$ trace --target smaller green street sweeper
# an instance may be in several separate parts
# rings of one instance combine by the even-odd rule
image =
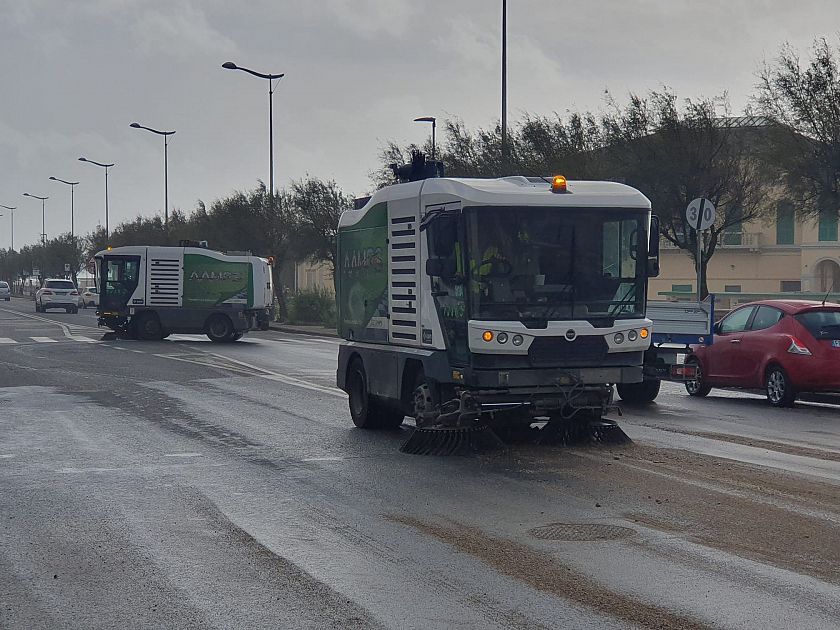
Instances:
[[[148,340],[161,339],[172,333],[203,333],[216,342],[230,342],[239,340],[247,331],[268,328],[273,308],[273,281],[269,260],[244,253],[224,253],[207,249],[204,243],[188,241],[177,247],[147,246],[132,246],[109,248],[95,254],[96,279],[100,295],[98,310],[99,324],[124,335]]]
[[[424,162],[401,171],[406,180],[379,190],[362,206],[342,213],[338,230],[337,293],[340,345],[337,372],[337,386],[347,392],[353,423],[368,430],[400,427],[405,416],[414,417],[417,428],[403,452],[444,454],[464,451],[491,434],[493,440],[521,431],[548,430],[556,434],[582,433],[594,435],[616,427],[604,419],[612,404],[613,386],[644,387],[643,358],[651,343],[651,320],[646,317],[647,279],[658,274],[659,233],[649,200],[637,190],[619,183],[512,176],[498,179],[464,179],[436,177],[437,167]]]

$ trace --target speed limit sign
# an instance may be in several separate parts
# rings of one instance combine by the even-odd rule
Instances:
[[[688,224],[692,229],[703,231],[711,227],[714,223],[716,215],[716,211],[714,206],[710,200],[703,198],[697,198],[692,201],[686,209],[685,217]]]

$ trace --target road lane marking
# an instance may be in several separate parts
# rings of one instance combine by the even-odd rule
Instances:
[[[202,457],[203,455],[202,453],[194,452],[185,452],[181,453],[172,453],[164,454],[164,457]]]
[[[98,341],[96,340],[85,336],[77,335],[73,335],[69,338],[75,341],[90,343],[95,343]]]
[[[57,343],[57,340],[54,339],[49,337],[33,336],[29,338],[38,343]]]
[[[10,338],[0,338],[0,344],[14,344],[18,343],[18,342]]]

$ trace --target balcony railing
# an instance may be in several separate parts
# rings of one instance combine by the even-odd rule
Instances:
[[[719,237],[718,247],[729,249],[760,249],[759,234],[744,232],[724,232]],[[672,250],[679,249],[678,246],[663,238],[660,243],[660,249]]]

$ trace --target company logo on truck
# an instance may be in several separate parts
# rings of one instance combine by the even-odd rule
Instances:
[[[198,271],[194,271],[189,275],[190,280],[202,280],[217,281],[221,282],[226,281],[242,281],[244,278],[242,273],[236,272],[228,272],[204,271],[200,273]]]

